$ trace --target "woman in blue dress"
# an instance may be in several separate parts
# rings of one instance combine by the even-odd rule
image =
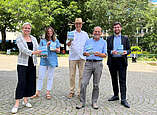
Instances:
[[[45,32],[45,38],[43,39],[41,39],[39,47],[41,48],[45,47],[46,49],[47,50],[43,52],[44,54],[44,55],[48,55],[46,56],[44,56],[40,58],[39,76],[38,78],[37,85],[37,89],[36,94],[31,98],[39,97],[40,92],[43,86],[43,80],[46,75],[46,70],[47,72],[47,88],[46,97],[47,99],[51,99],[51,96],[50,91],[52,87],[54,75],[55,66],[56,68],[58,65],[57,53],[61,52],[60,51],[60,45],[59,41],[56,37],[54,30],[52,27],[48,27]],[[42,56],[43,54],[41,52]]]

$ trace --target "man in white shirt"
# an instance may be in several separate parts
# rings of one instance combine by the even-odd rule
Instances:
[[[75,28],[77,28],[73,31],[74,33],[74,38],[73,40],[69,40],[67,43],[67,44],[69,47],[69,68],[70,84],[70,92],[68,96],[68,98],[72,98],[74,96],[75,90],[74,92],[75,86],[75,80],[76,70],[76,66],[78,67],[79,71],[79,79],[78,92],[78,96],[80,96],[80,89],[82,77],[84,66],[85,61],[86,57],[84,56],[83,55],[83,51],[86,40],[89,39],[87,32],[81,30],[83,22],[84,23],[81,18],[76,18],[74,24],[75,24]]]

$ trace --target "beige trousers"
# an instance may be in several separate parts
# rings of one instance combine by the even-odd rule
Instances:
[[[70,74],[69,72],[70,78],[70,91],[71,93],[75,93],[74,88],[75,90],[75,81],[76,71],[76,67],[78,67],[79,73],[79,79],[78,90],[78,94],[80,94],[81,81],[82,79],[83,71],[85,62],[86,61],[82,59],[80,60],[69,60],[69,70]]]

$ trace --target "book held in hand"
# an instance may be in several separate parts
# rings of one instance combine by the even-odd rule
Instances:
[[[74,32],[72,31],[70,32],[68,32],[67,35],[67,39],[73,41],[74,39]]]
[[[122,55],[124,50],[123,49],[123,45],[120,45],[117,50],[118,54],[121,55]]]
[[[47,46],[40,46],[38,49],[42,51],[40,54],[40,57],[45,58],[47,58],[48,54]]]
[[[56,51],[56,42],[51,42],[50,47],[50,51]]]
[[[87,51],[90,55],[94,54],[93,47],[89,45],[87,46],[86,47],[86,53]]]

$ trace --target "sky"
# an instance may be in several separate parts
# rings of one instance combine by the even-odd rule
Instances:
[[[153,4],[157,4],[157,0],[150,0]]]

